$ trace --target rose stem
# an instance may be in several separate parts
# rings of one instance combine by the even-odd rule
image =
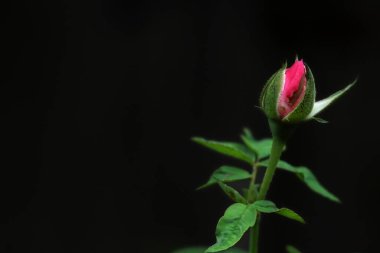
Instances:
[[[274,136],[273,141],[271,152],[267,169],[266,169],[265,173],[260,189],[257,200],[264,200],[268,191],[277,167],[277,164],[280,159],[283,149],[285,145],[285,141],[280,138],[278,138]]]
[[[273,141],[268,166],[265,173],[263,180],[261,184],[259,193],[256,200],[264,200],[270,187],[270,186],[283,150],[287,140],[295,129],[290,125],[285,125],[281,123],[275,121],[269,120],[269,124],[272,132],[273,137]],[[251,228],[250,235],[251,235],[250,242],[250,253],[258,253],[258,243],[260,220],[260,215],[258,215],[257,220],[255,226]]]

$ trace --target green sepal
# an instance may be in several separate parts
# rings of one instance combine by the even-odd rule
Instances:
[[[212,150],[230,157],[244,161],[251,165],[255,159],[255,155],[253,152],[243,145],[239,143],[231,142],[223,142],[211,140],[208,140],[201,137],[193,137],[192,140],[197,143]]]
[[[287,245],[286,248],[287,253],[300,253],[302,252],[298,250],[298,249],[291,245]]]
[[[308,116],[312,110],[314,105],[316,91],[314,78],[310,68],[306,64],[306,79],[307,81],[305,94],[302,100],[296,107],[293,111],[289,113],[286,117],[282,119],[283,122],[292,123],[297,123],[305,120]]]
[[[219,220],[216,229],[216,243],[208,248],[205,252],[218,252],[229,249],[237,243],[241,239],[244,234],[249,228],[254,226],[256,222],[257,214],[256,208],[252,204],[248,205],[239,203],[235,203],[226,209],[225,213]]]
[[[354,81],[343,89],[338,91],[326,98],[322,100],[315,102],[312,110],[308,116],[307,119],[311,119],[324,110],[339,98],[343,95],[350,89],[354,86],[357,81],[357,79],[354,80]]]
[[[277,168],[296,174],[298,178],[306,184],[311,190],[320,195],[334,202],[341,203],[340,199],[332,193],[325,188],[319,181],[314,174],[310,169],[304,166],[294,166],[282,160],[277,163]],[[262,161],[256,166],[265,167],[268,165],[268,160],[264,160],[266,161]]]
[[[274,119],[278,119],[281,117],[279,117],[277,108],[278,102],[279,97],[284,84],[285,72],[287,66],[288,65],[284,64],[281,69],[276,72],[266,83],[261,93],[260,98],[260,105],[262,109],[268,118]]]
[[[229,186],[228,185],[221,182],[218,182],[218,184],[225,194],[232,200],[237,203],[247,204],[247,200],[235,189]]]
[[[253,203],[253,204],[257,210],[258,211],[262,213],[274,213],[285,217],[299,222],[304,224],[305,220],[298,214],[292,210],[287,208],[278,208],[272,201],[266,200],[260,200]]]
[[[213,173],[210,177],[207,183],[197,188],[197,190],[205,188],[213,185],[219,183],[217,182],[222,182],[226,183],[227,182],[231,182],[243,180],[251,178],[251,174],[247,171],[243,169],[237,167],[224,165],[220,167],[216,170]]]
[[[310,119],[314,120],[319,123],[326,124],[328,123],[328,121],[324,119],[318,117],[314,117]]]

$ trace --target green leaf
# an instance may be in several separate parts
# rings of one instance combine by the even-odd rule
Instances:
[[[255,139],[250,129],[246,127],[244,128],[243,129],[243,135],[249,138],[254,140]]]
[[[245,145],[249,148],[257,155],[259,159],[267,158],[270,154],[272,145],[272,139],[268,138],[260,140],[256,140],[253,136],[249,130],[250,129],[245,128],[244,130],[243,128],[243,133],[241,136],[241,138]]]
[[[321,184],[313,173],[309,168],[302,166],[294,166],[284,161],[279,161],[278,165],[276,166],[280,169],[285,170],[289,172],[295,173],[311,190],[320,195],[332,201],[340,203],[341,202],[339,198],[329,191]],[[268,166],[268,160],[259,163],[258,166],[264,167]]]
[[[254,226],[255,222],[256,222],[257,212],[253,205],[247,205],[239,203],[236,203],[227,208],[224,214],[220,219],[217,225],[216,230],[216,243],[207,249],[206,252],[217,252],[225,250],[235,245],[249,228]]]
[[[299,167],[298,169],[298,173],[299,177],[311,190],[320,195],[332,201],[339,203],[341,203],[340,199],[336,196],[333,194],[323,186],[321,184],[315,176],[311,170],[305,167]]]
[[[193,137],[192,140],[197,143],[201,145],[217,152],[246,162],[250,164],[252,164],[255,158],[255,154],[243,145],[239,143],[231,142],[224,142],[209,140],[199,137]]]
[[[296,167],[295,167],[284,161],[280,160],[277,165],[277,168],[279,168],[286,171],[296,173],[297,171]],[[269,160],[265,160],[263,161],[259,161],[261,162],[256,165],[259,167],[267,167],[269,163]]]
[[[324,110],[330,105],[334,102],[349,90],[357,81],[357,78],[356,80],[347,86],[343,89],[338,91],[326,98],[322,100],[315,102],[312,110],[308,116],[308,119],[311,119]]]
[[[286,246],[287,253],[302,253],[300,251],[293,246],[289,245]]]
[[[247,203],[247,201],[238,191],[231,187],[226,184],[222,183],[223,182],[218,182],[219,185],[224,192],[229,198],[238,203],[248,204]]]
[[[266,200],[261,200],[254,202],[254,204],[253,204],[258,211],[262,213],[274,213],[285,217],[302,223],[305,223],[304,219],[299,215],[295,212],[287,208],[278,208],[272,201]]]
[[[248,252],[237,248],[232,248],[225,251],[221,251],[224,253],[246,253]]]
[[[260,201],[255,201],[253,204],[258,211],[264,213],[271,213],[275,212],[279,210],[275,204],[271,201],[267,200],[258,200]]]
[[[222,166],[213,172],[213,173],[207,183],[199,187],[198,189],[202,189],[210,186],[215,184],[219,182],[231,182],[243,180],[251,178],[251,174],[247,171],[243,169],[237,167],[229,166]]]
[[[241,138],[244,143],[250,150],[254,152],[257,157],[258,157],[258,153],[259,155],[256,145],[256,141],[247,137],[243,135],[241,135]]]
[[[263,139],[257,142],[256,146],[258,150],[259,154],[259,158],[261,159],[265,158],[269,156],[271,152],[271,149],[273,141],[272,139],[266,138],[268,139]]]
[[[294,220],[304,224],[306,223],[304,219],[298,214],[292,210],[287,208],[281,208],[275,213],[277,214],[286,217],[286,218]]]
[[[204,253],[207,248],[208,247],[191,247],[187,248],[179,249],[171,253]],[[231,248],[230,249],[223,251],[220,252],[224,253],[247,253],[246,251],[236,248]]]

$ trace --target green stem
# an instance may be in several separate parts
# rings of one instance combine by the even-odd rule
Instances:
[[[257,196],[255,195],[257,195],[255,187],[255,184],[258,172],[258,166],[257,168],[256,163],[254,163],[252,167],[252,174],[249,186],[247,199],[249,203],[253,203],[253,202]]]
[[[270,187],[271,182],[275,173],[276,168],[285,144],[285,142],[281,138],[273,137],[273,142],[268,167],[266,170],[260,189],[259,193],[256,200],[264,200],[268,191]],[[259,225],[259,215],[255,225],[252,229],[251,227],[250,249],[249,253],[258,253],[258,249]]]
[[[250,229],[249,253],[258,253],[258,249],[259,235],[260,219],[260,215],[258,215],[257,218],[255,225],[255,226]]]
[[[277,167],[278,162],[280,159],[283,150],[285,146],[286,142],[295,129],[293,125],[287,125],[277,121],[269,120],[269,123],[273,138],[273,141],[268,166],[265,173],[260,189],[257,200],[263,200],[265,199]]]
[[[259,200],[264,200],[267,194],[274,175],[283,150],[287,140],[290,136],[294,130],[294,126],[290,125],[286,125],[275,121],[269,120],[269,123],[273,137],[273,141],[268,166],[265,173],[263,180],[260,187],[260,190],[256,199]],[[250,231],[250,238],[249,253],[258,253],[259,248],[258,247],[260,224],[260,215],[258,215],[256,223],[254,227]],[[256,175],[251,177],[256,178]]]
[[[273,138],[273,142],[270,156],[268,166],[265,172],[265,173],[260,189],[257,200],[264,200],[268,191],[277,167],[277,164],[281,156],[285,143],[282,139],[275,136]]]

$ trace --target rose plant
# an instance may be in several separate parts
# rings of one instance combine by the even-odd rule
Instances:
[[[221,189],[234,203],[227,208],[216,227],[216,242],[209,247],[196,247],[177,250],[175,253],[200,253],[207,252],[246,253],[247,251],[233,247],[249,230],[249,236],[250,240],[249,253],[259,253],[259,231],[260,221],[265,214],[276,214],[298,222],[305,223],[304,219],[296,212],[287,208],[278,208],[275,203],[266,198],[274,175],[277,169],[295,174],[309,189],[331,201],[340,202],[339,198],[324,187],[310,169],[304,166],[295,166],[280,159],[281,155],[285,148],[286,142],[301,122],[315,120],[322,123],[327,121],[316,117],[321,112],[340,97],[353,86],[356,80],[345,88],[320,101],[315,101],[316,93],[314,78],[310,68],[301,60],[296,59],[293,65],[288,68],[286,64],[269,78],[260,95],[259,106],[268,119],[270,129],[272,134],[272,138],[257,140],[247,128],[242,131],[241,143],[209,140],[199,137],[192,138],[193,141],[207,148],[222,154],[245,162],[250,166],[250,170],[228,165],[224,165],[215,170],[206,183],[197,189],[203,189],[217,184]],[[237,190],[228,183],[247,180],[247,188]],[[294,247],[290,245],[285,247],[288,253],[301,253]],[[260,183],[258,181],[258,174],[262,170],[264,174]]]

